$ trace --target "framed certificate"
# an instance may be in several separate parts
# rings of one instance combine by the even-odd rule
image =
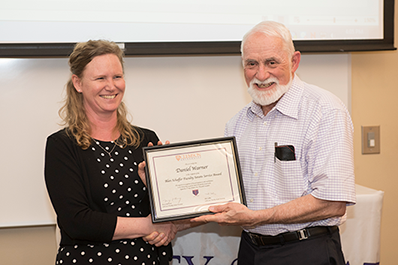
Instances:
[[[235,138],[233,137],[224,137],[221,138],[187,142],[158,146],[148,147],[143,148],[144,158],[146,162],[146,180],[150,199],[152,218],[152,222],[161,222],[196,217],[205,214],[209,214],[208,208],[212,205],[224,204],[230,202],[236,202],[246,205]]]

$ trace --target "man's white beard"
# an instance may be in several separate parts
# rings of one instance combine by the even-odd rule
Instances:
[[[251,81],[248,88],[248,92],[252,98],[254,102],[260,105],[260,106],[264,106],[269,105],[275,102],[282,97],[282,95],[288,91],[291,86],[292,81],[291,77],[289,83],[285,85],[281,85],[279,84],[279,80],[273,77],[270,78],[262,82],[255,78]],[[253,84],[257,84],[259,85],[264,84],[268,84],[270,83],[275,83],[276,85],[273,89],[265,91],[261,91],[256,89]]]

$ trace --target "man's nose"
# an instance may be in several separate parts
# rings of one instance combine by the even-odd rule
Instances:
[[[256,78],[260,81],[264,81],[270,77],[270,74],[267,68],[267,66],[266,68],[263,64],[259,64],[261,65],[258,68],[258,70],[256,74]]]

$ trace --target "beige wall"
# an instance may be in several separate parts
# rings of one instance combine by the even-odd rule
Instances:
[[[54,265],[55,263],[56,244],[55,233],[55,226],[37,226],[39,227],[0,228],[0,264],[5,265],[22,265],[26,264],[35,265]]]
[[[357,183],[371,188],[385,191],[383,207],[381,231],[381,264],[386,265],[393,265],[397,264],[397,254],[396,239],[398,236],[398,228],[397,224],[398,214],[397,208],[398,198],[398,161],[397,157],[398,143],[398,55],[398,51],[387,51],[383,52],[352,53],[352,117],[355,128],[354,144],[355,154],[355,170]],[[373,126],[380,125],[380,131],[381,153],[372,155],[361,155],[361,126]],[[397,46],[398,24],[396,18],[395,23],[395,46]],[[398,11],[398,8],[396,3],[395,8],[395,15]]]

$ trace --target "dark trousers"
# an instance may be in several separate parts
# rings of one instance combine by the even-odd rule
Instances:
[[[341,248],[339,229],[332,233],[311,237],[305,240],[272,245],[260,246],[253,244],[249,235],[245,232],[242,233],[238,256],[238,265],[288,265],[292,264],[297,265],[345,265],[345,260]]]

